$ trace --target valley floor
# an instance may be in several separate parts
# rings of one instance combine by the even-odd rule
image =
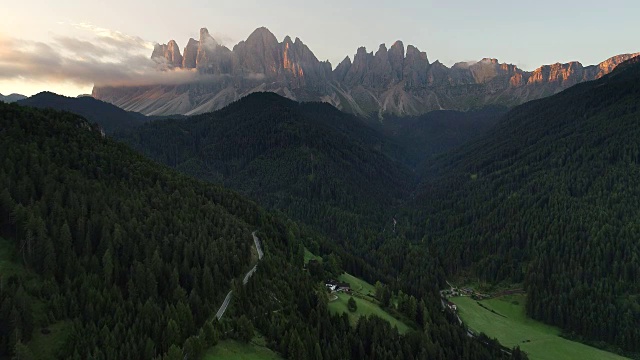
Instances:
[[[481,305],[470,297],[454,297],[449,300],[457,305],[459,316],[470,329],[477,333],[483,332],[491,338],[495,338],[504,346],[510,347],[518,346],[529,355],[531,360],[554,360],[571,359],[594,360],[609,360],[626,359],[620,356],[560,337],[561,329],[541,323],[526,316],[524,306],[527,298],[523,295],[508,295],[497,298],[480,301]]]
[[[279,360],[283,358],[280,355],[267,348],[264,343],[264,339],[260,337],[255,337],[250,343],[246,344],[233,340],[226,340],[222,341],[214,347],[209,350],[204,356],[204,360],[224,359],[229,360]]]

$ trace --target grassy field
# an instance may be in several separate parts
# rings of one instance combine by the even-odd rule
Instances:
[[[348,273],[343,273],[338,278],[339,281],[349,283],[352,290],[355,293],[353,297],[357,305],[357,310],[355,313],[348,310],[347,303],[351,295],[340,293],[330,295],[329,310],[335,313],[347,313],[351,324],[355,325],[361,316],[375,315],[387,321],[393,326],[397,327],[400,333],[405,333],[411,328],[401,320],[395,318],[390,314],[381,308],[374,300],[375,291],[375,287],[369,283]],[[321,257],[315,255],[305,248],[304,260],[306,264],[311,259],[322,261]],[[332,300],[335,296],[338,299]]]
[[[47,334],[42,334],[42,329],[38,324],[46,323],[46,304],[42,301],[35,298],[31,298],[32,315],[36,324],[32,338],[26,345],[38,359],[44,360],[57,358],[57,353],[66,342],[70,332],[71,326],[71,321],[61,321],[45,327],[49,330]],[[40,278],[34,273],[28,270],[22,265],[20,256],[16,256],[13,244],[7,239],[0,238],[0,281],[5,282],[9,276],[18,275],[28,293],[33,293],[41,287]]]
[[[410,329],[406,324],[390,315],[376,304],[366,300],[364,300],[354,296],[357,306],[357,312],[349,312],[347,305],[350,295],[339,293],[337,300],[333,301],[328,304],[330,310],[339,313],[343,312],[348,314],[351,324],[355,325],[360,317],[363,316],[375,315],[389,322],[393,326],[397,327],[400,333],[405,333]]]
[[[375,296],[375,287],[367,282],[363,280],[351,275],[347,273],[344,273],[338,277],[338,280],[342,282],[346,282],[350,284],[352,290],[357,292],[364,296],[371,296],[371,297]]]
[[[322,258],[319,256],[312,254],[305,246],[304,261],[305,264],[309,262],[309,260],[314,259],[320,261],[322,261]]]
[[[461,318],[469,328],[477,332],[483,332],[489,336],[497,338],[502,345],[509,347],[513,347],[517,345],[528,354],[531,360],[556,360],[569,359],[596,360],[623,359],[623,357],[576,342],[570,341],[559,336],[560,332],[558,328],[544,324],[529,318],[525,314],[524,305],[527,298],[523,295],[511,295],[493,299],[485,300],[480,303],[499,314],[496,314],[478,305],[476,301],[468,297],[451,298],[450,300],[456,304]]]
[[[39,327],[35,330],[32,340],[27,343],[27,345],[37,359],[45,360],[58,358],[57,354],[65,345],[71,330],[72,321],[62,321],[46,327],[51,332],[47,334],[42,334]]]
[[[227,360],[278,360],[283,359],[278,354],[264,346],[264,340],[261,338],[254,338],[251,343],[247,344],[232,340],[226,340],[222,341],[214,347],[209,350],[204,356],[204,360],[224,359]]]

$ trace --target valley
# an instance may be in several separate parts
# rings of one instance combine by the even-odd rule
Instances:
[[[526,296],[518,295],[508,295],[480,301],[483,306],[478,305],[477,301],[467,297],[454,297],[449,299],[457,305],[459,315],[467,326],[476,334],[483,333],[491,338],[495,338],[503,345],[510,348],[518,346],[529,355],[530,360],[593,359],[624,359],[626,358],[563,338],[560,329],[530,319],[525,313]]]
[[[0,140],[6,145],[0,153],[5,159],[0,170],[0,222],[0,235],[13,245],[2,251],[4,270],[19,262],[29,271],[18,271],[2,277],[0,317],[12,320],[1,328],[0,350],[27,358],[151,358],[160,352],[166,358],[200,357],[219,344],[247,344],[259,333],[266,338],[266,346],[286,358],[304,358],[308,352],[334,359],[351,350],[360,359],[388,349],[398,353],[431,355],[437,353],[441,343],[457,342],[448,348],[456,358],[465,348],[487,359],[502,356],[463,336],[463,330],[443,323],[428,330],[430,338],[419,335],[419,342],[411,342],[386,321],[374,316],[361,316],[355,328],[346,316],[336,314],[329,308],[326,289],[304,272],[304,248],[298,238],[319,246],[332,246],[337,253],[328,254],[328,271],[339,274],[346,268],[368,268],[366,264],[310,230],[275,212],[269,212],[239,194],[216,185],[193,179],[152,161],[104,135],[99,126],[69,112],[0,104]],[[243,278],[263,251],[266,255],[245,286],[229,281]],[[427,304],[420,301],[418,325],[442,320],[439,314],[425,317]],[[214,316],[230,287],[234,289],[231,304],[219,320]],[[417,305],[415,297],[403,294],[401,300]],[[259,229],[260,247],[251,234],[250,229]],[[372,345],[368,343],[376,336],[383,336]],[[455,339],[445,337],[454,332]],[[43,345],[49,352],[39,350]]]
[[[57,36],[52,43],[0,41],[7,51],[0,53],[0,78],[32,68],[59,68],[45,79],[58,83],[77,71],[104,74],[93,85],[93,96],[66,97],[45,90],[29,97],[13,94],[0,101],[0,359],[278,359],[491,360],[640,359],[640,119],[640,53],[628,52],[587,67],[576,61],[544,65],[530,71],[490,58],[447,66],[401,40],[370,53],[363,46],[336,66],[320,60],[300,38],[279,40],[264,26],[231,48],[203,27],[182,51],[175,40],[160,44],[85,24],[73,27],[93,33],[93,42]],[[34,53],[43,55],[13,66],[15,59]],[[448,280],[469,285],[455,290]],[[175,25],[162,34],[180,33]]]

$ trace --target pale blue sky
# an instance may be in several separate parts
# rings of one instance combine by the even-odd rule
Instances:
[[[197,37],[199,27],[207,27],[219,41],[230,47],[247,36],[257,27],[266,25],[280,40],[286,35],[303,40],[320,60],[329,59],[334,66],[348,54],[352,59],[358,46],[366,46],[369,51],[375,51],[380,43],[392,44],[397,39],[427,52],[430,62],[438,60],[449,66],[458,61],[471,61],[490,56],[530,71],[543,64],[576,60],[586,65],[597,63],[616,54],[640,51],[637,36],[640,32],[640,2],[628,0],[613,2],[597,1],[466,1],[402,1],[361,0],[289,1],[242,0],[222,1],[200,0],[160,1],[142,0],[79,1],[21,0],[2,4],[3,20],[0,24],[0,40],[13,43],[40,41],[50,45],[57,52],[56,39],[72,37],[92,41],[95,33],[76,25],[82,23],[143,39],[151,43],[175,39],[183,49],[189,37]],[[0,93],[19,92],[30,94],[46,88],[71,95],[91,90],[85,73],[72,82],[62,80],[67,73],[61,70],[58,77],[48,77],[37,71],[35,75],[25,72],[20,79],[3,77],[1,66],[8,56],[0,48]]]

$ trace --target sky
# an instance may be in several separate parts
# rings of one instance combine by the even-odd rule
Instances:
[[[200,27],[206,27],[217,41],[231,48],[258,27],[267,26],[280,41],[287,35],[300,38],[320,60],[329,60],[334,67],[347,55],[352,58],[359,46],[375,52],[381,43],[390,45],[397,40],[413,45],[426,52],[430,62],[438,60],[448,66],[461,61],[475,61],[488,57],[514,64],[525,70],[533,70],[541,65],[559,62],[579,61],[584,65],[596,64],[614,55],[640,51],[640,42],[636,40],[640,31],[640,2],[636,0],[605,1],[543,0],[534,1],[406,0],[326,0],[322,1],[246,0],[221,1],[215,0],[119,0],[99,1],[3,0],[0,27],[0,94],[21,93],[28,96],[46,90],[70,96],[90,93],[94,83],[111,84],[158,81],[149,60],[153,45],[175,39],[182,50],[191,36],[197,40]],[[188,72],[168,80],[178,82],[190,77]]]

